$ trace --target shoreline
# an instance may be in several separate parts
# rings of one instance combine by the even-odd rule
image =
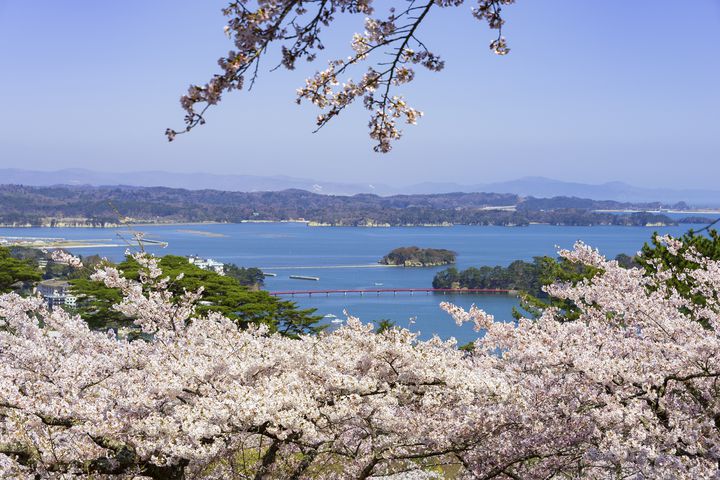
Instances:
[[[59,245],[52,245],[32,246],[32,248],[38,248],[61,249],[70,248],[74,249],[83,248],[108,248],[123,247],[127,247],[127,245],[117,244],[63,244]],[[27,246],[25,245],[17,245],[20,246]]]
[[[92,248],[108,248],[125,247],[128,245],[116,244],[101,244],[103,243],[95,244],[71,243],[54,242],[42,243],[29,242],[27,243],[19,242],[21,243],[13,243],[10,242],[6,243],[0,243],[0,247],[18,247],[42,249],[69,249]]]
[[[720,215],[720,209],[707,209],[685,210],[676,210],[672,209],[666,210],[626,210],[604,209],[599,210],[593,210],[593,212],[602,213],[625,213],[629,214],[636,213],[669,214],[679,214],[696,215],[700,214],[711,215]]]
[[[214,225],[226,225],[237,224],[233,222],[206,221],[208,222],[175,222],[135,223],[129,223],[119,224],[111,223],[102,225],[84,224],[79,224],[75,223],[66,225],[30,225],[26,224],[20,225],[13,225],[0,223],[0,228],[17,229],[23,229],[40,228],[47,229],[70,228],[105,229],[119,229],[135,227],[162,226],[169,226],[167,227]]]
[[[112,224],[99,225],[85,224],[50,225],[46,224],[40,225],[27,225],[29,224],[18,225],[4,224],[0,223],[0,228],[17,229],[44,228],[50,229],[63,228],[113,229],[119,229],[137,227],[160,227],[164,226],[173,227],[215,225],[269,224],[303,224],[311,228],[322,228],[326,227],[337,228],[397,228],[402,227],[406,228],[419,227],[442,227],[446,228],[456,226],[507,226],[512,227],[519,226],[515,224],[501,225],[482,225],[460,224],[445,223],[431,224],[404,224],[400,225],[382,224],[372,224],[352,225],[336,224],[316,223],[312,221],[302,220],[242,220],[237,222],[221,222],[217,221],[199,222],[172,222]]]
[[[80,229],[105,229],[120,230],[135,227],[173,227],[215,225],[240,225],[249,223],[260,224],[286,224],[291,223],[304,224],[309,228],[400,228],[440,228],[463,227],[494,227],[517,228],[538,225],[551,225],[557,227],[635,227],[642,228],[662,226],[673,226],[673,224],[653,225],[632,225],[600,224],[596,223],[584,225],[572,224],[574,225],[556,224],[545,222],[530,222],[526,224],[423,224],[397,225],[332,225],[328,224],[318,225],[312,225],[306,221],[252,221],[230,222],[192,222],[184,223],[180,222],[166,223],[138,223],[118,225],[114,224],[106,225],[53,225],[18,225],[0,224],[0,229],[61,229],[65,228]],[[714,214],[720,215],[720,212],[692,212],[696,214],[703,214],[707,215]],[[206,235],[199,232],[195,235]],[[677,212],[678,213],[691,213],[691,212]]]

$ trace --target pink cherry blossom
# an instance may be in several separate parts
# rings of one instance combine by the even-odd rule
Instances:
[[[469,312],[449,304],[442,305],[459,323],[471,321],[482,331],[471,354],[458,349],[454,340],[420,341],[415,333],[397,326],[376,335],[372,326],[352,317],[334,332],[293,339],[270,333],[263,326],[240,330],[234,322],[216,313],[198,317],[194,313],[197,291],[173,298],[153,256],[135,255],[145,270],[138,283],[109,267],[97,272],[95,278],[122,291],[124,299],[116,308],[133,316],[147,336],[131,342],[110,332],[91,331],[83,320],[58,308],[50,312],[39,298],[0,295],[0,477],[5,478],[374,478],[439,478],[452,471],[455,478],[490,479],[521,478],[640,478],[717,479],[720,454],[720,350],[718,290],[720,286],[720,263],[689,252],[700,268],[672,274],[692,276],[698,294],[706,295],[707,305],[694,305],[668,286],[662,267],[651,275],[610,262],[582,244],[564,254],[569,260],[592,263],[601,273],[577,285],[552,286],[551,293],[575,302],[582,312],[576,321],[559,322],[550,308],[538,320],[522,319],[514,323],[498,322],[474,306]],[[705,327],[695,318],[710,319]]]

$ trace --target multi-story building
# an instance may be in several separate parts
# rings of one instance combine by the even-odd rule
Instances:
[[[47,302],[50,309],[58,305],[65,306],[74,307],[76,303],[77,297],[70,292],[70,283],[67,281],[59,279],[51,279],[40,282],[35,289]]]
[[[204,259],[197,256],[191,256],[187,258],[190,263],[204,270],[208,270],[213,271],[221,275],[225,275],[224,268],[224,263],[216,261],[212,259]]]

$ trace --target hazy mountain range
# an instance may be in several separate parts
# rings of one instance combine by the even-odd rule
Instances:
[[[103,186],[107,185],[158,186],[196,190],[207,189],[250,192],[259,191],[276,191],[288,189],[300,189],[318,193],[337,195],[353,195],[359,193],[372,193],[380,195],[448,193],[453,192],[483,192],[510,193],[523,196],[546,197],[565,196],[586,198],[596,200],[612,200],[622,202],[653,202],[674,203],[683,201],[692,206],[720,206],[720,190],[648,188],[634,186],[619,181],[600,184],[590,184],[560,181],[542,177],[526,177],[503,182],[468,184],[426,182],[408,186],[393,186],[382,184],[359,184],[322,181],[284,176],[223,175],[204,173],[178,173],[159,171],[121,172],[102,172],[83,169],[66,169],[55,171],[37,171],[17,169],[0,169],[0,184],[19,184],[35,186],[66,185],[86,185]]]

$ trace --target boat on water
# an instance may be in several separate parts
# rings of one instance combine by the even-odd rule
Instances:
[[[328,314],[324,315],[324,318],[337,318],[337,316],[333,314]]]
[[[338,318],[336,318],[332,320],[331,323],[335,324],[339,324],[343,323],[343,320]]]
[[[373,284],[376,286],[382,286],[385,284],[376,282]]]

